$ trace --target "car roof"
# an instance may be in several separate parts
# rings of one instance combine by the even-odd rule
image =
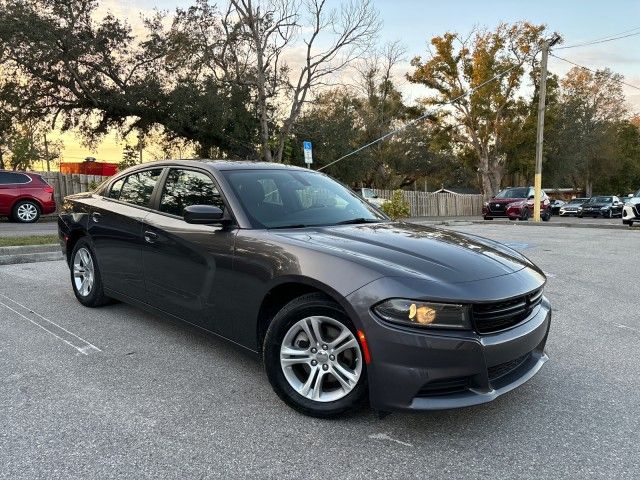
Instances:
[[[257,161],[237,160],[198,159],[184,159],[180,160],[164,160],[145,163],[135,167],[149,167],[156,166],[160,167],[176,165],[192,166],[196,163],[200,163],[219,171],[232,170],[268,169],[290,169],[307,171],[308,169],[298,166],[279,163]]]

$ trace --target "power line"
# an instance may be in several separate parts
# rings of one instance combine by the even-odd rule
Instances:
[[[549,55],[553,57],[573,65],[580,68],[584,69],[593,73],[598,73],[597,71],[574,62],[564,58],[558,56],[553,54],[554,53],[549,53]],[[640,87],[628,83],[621,80],[615,79],[612,78],[612,80],[619,83],[635,89],[640,91]]]
[[[504,76],[511,71],[520,66],[517,64],[472,88],[455,98],[438,106],[438,108],[434,108],[399,128],[390,132],[364,145],[357,149],[318,169],[320,171],[349,157],[405,129],[413,125],[427,117],[446,105],[451,105],[463,98],[473,93],[487,84]]]
[[[557,47],[556,50],[575,48],[604,43],[634,36],[640,35],[640,26],[635,28],[604,37],[585,42],[567,46]]]

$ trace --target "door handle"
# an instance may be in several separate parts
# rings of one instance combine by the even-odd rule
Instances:
[[[155,232],[146,230],[148,231],[144,231],[144,238],[145,242],[152,244],[158,239],[158,235]]]
[[[93,212],[91,216],[93,222],[97,223],[100,221],[101,215],[101,214],[97,212]]]

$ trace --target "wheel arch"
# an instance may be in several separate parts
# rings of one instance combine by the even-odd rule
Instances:
[[[37,198],[33,196],[26,194],[22,194],[17,196],[11,204],[9,209],[9,213],[12,214],[14,209],[16,205],[22,201],[32,201],[34,204],[35,202],[42,213],[44,207],[43,203]]]
[[[75,246],[80,239],[88,236],[88,233],[82,228],[76,228],[71,230],[67,238],[65,250],[67,262],[70,266],[72,260],[71,255]]]
[[[263,297],[258,311],[258,315],[256,325],[256,341],[259,353],[261,352],[265,335],[272,318],[288,303],[296,298],[309,293],[321,293],[340,305],[356,328],[358,328],[357,316],[343,295],[327,285],[316,280],[306,277],[289,277],[281,279],[278,283],[271,285]]]

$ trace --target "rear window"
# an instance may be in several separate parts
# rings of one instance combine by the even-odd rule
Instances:
[[[134,173],[118,180],[113,183],[109,193],[109,197],[131,204],[139,206],[149,206],[150,199],[156,184],[162,172],[162,168],[157,168]]]
[[[27,175],[22,173],[10,172],[0,172],[0,184],[25,184],[30,182],[31,178]]]

